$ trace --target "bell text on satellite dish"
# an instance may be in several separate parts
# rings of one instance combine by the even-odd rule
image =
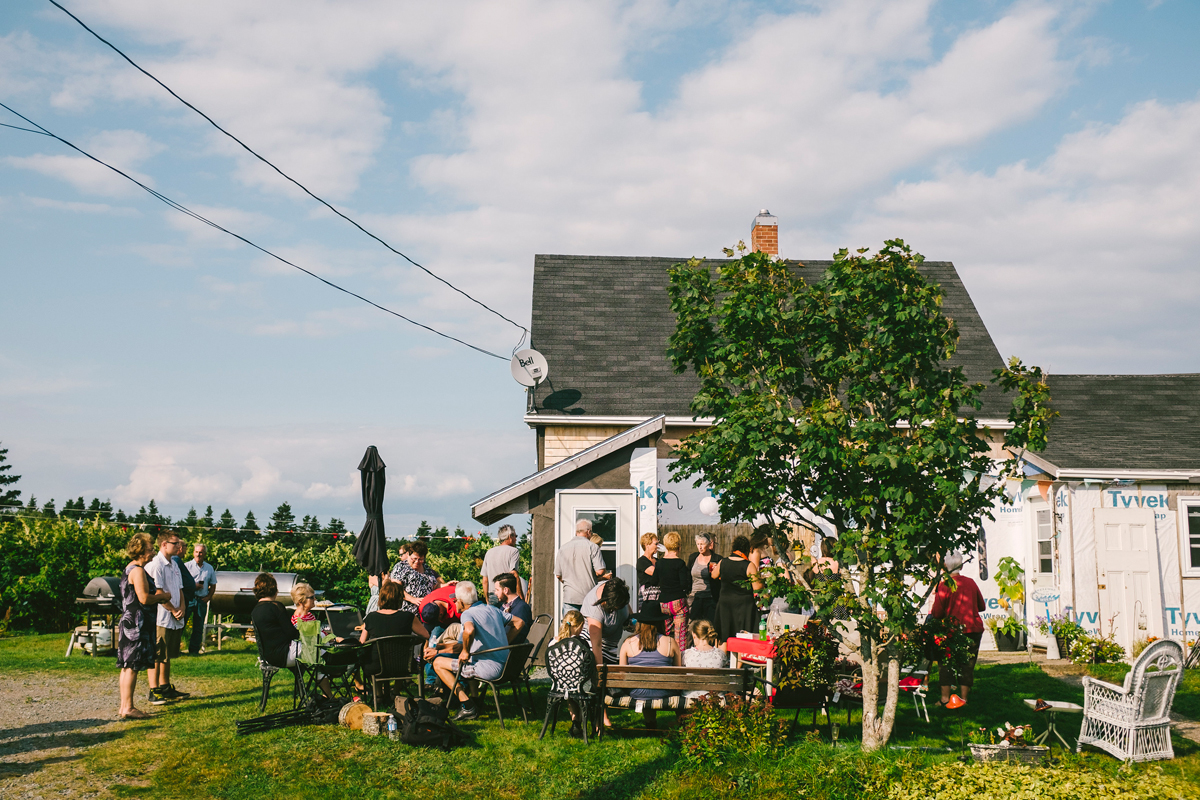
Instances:
[[[510,364],[513,377],[520,384],[527,387],[534,387],[548,377],[548,366],[545,358],[538,351],[531,349],[526,349],[517,352],[513,357]]]

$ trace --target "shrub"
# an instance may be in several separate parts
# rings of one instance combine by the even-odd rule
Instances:
[[[1165,800],[1192,796],[1194,789],[1174,781],[1153,770],[1146,770],[1134,775],[1113,776],[1099,772],[1061,768],[1038,768],[997,763],[978,763],[964,766],[956,763],[942,763],[909,773],[901,784],[894,786],[888,796],[888,800],[926,800],[931,797],[940,800],[998,800],[1012,798],[1037,798],[1041,800],[1100,800],[1104,798],[1125,798],[1129,800]]]
[[[1113,640],[1112,635],[1104,636],[1094,636],[1085,634],[1070,643],[1070,659],[1077,664],[1097,664],[1116,663],[1122,661],[1125,656],[1124,648]]]
[[[128,560],[124,555],[124,547],[130,534],[118,526],[98,521],[78,522],[72,519],[46,518],[42,519],[21,519],[0,524],[0,613],[7,614],[12,629],[32,629],[44,633],[66,631],[82,615],[74,602],[90,579],[98,574],[120,574]],[[111,555],[120,552],[119,567],[106,572],[97,572],[94,565],[116,561]]]
[[[719,766],[734,755],[774,756],[785,742],[787,722],[777,718],[772,707],[761,698],[746,700],[735,694],[719,695],[709,694],[699,700],[678,731],[678,738],[682,760],[695,765]]]
[[[783,688],[824,689],[832,686],[834,679],[834,667],[838,654],[838,641],[828,627],[815,622],[809,622],[800,630],[785,634],[775,640],[776,659],[778,663],[778,685]]]

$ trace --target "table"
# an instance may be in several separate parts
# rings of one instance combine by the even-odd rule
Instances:
[[[323,630],[330,632],[335,636],[340,638],[358,640],[363,622],[361,615],[355,607],[341,604],[322,605],[312,607],[312,612],[322,623]],[[291,611],[295,610],[295,605],[286,607]]]
[[[1047,729],[1033,740],[1037,744],[1041,744],[1047,741],[1051,733],[1058,738],[1065,748],[1069,751],[1071,747],[1063,737],[1056,727],[1056,715],[1060,713],[1079,714],[1083,713],[1083,707],[1075,703],[1060,701],[1042,701],[1051,707],[1041,712],[1048,715]],[[1036,709],[1037,699],[1027,698],[1023,700],[1028,707]]]
[[[775,650],[774,641],[769,638],[765,640],[732,637],[727,640],[727,651],[731,654],[733,662],[731,666],[740,668],[743,657],[748,656],[752,663],[765,663],[766,673],[765,677],[768,684],[768,695],[774,694],[773,679],[773,663],[775,656]]]

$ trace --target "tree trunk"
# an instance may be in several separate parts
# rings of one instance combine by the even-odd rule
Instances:
[[[899,662],[884,653],[884,649],[874,640],[864,636],[862,652],[863,660],[863,700],[862,747],[864,751],[873,751],[886,746],[892,732],[898,702]],[[881,716],[878,711],[879,677],[886,670],[886,696]]]

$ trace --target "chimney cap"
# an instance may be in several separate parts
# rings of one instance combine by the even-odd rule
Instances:
[[[754,227],[763,226],[778,226],[778,219],[770,213],[769,210],[764,208],[760,212],[755,218],[753,223]]]

